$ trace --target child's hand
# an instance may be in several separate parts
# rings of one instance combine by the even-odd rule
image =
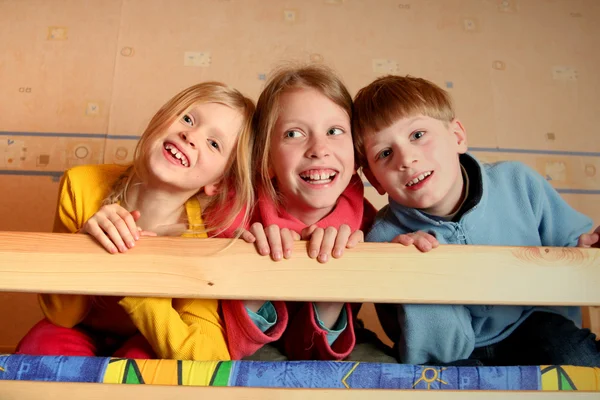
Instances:
[[[260,255],[266,255],[271,254],[272,260],[279,261],[282,257],[287,259],[291,256],[293,248],[293,242],[300,239],[300,235],[294,231],[284,228],[280,229],[277,225],[271,225],[265,229],[261,223],[257,222],[251,226],[249,231],[243,231],[241,238],[249,243],[255,243],[257,249]]]
[[[118,204],[112,204],[101,207],[83,226],[79,232],[89,234],[95,238],[109,253],[126,252],[128,248],[132,248],[135,244],[134,240],[139,240],[140,236],[157,236],[152,232],[143,231],[137,227],[136,222],[140,217],[139,211],[134,211],[130,213]]]
[[[335,227],[329,227],[325,229],[312,225],[302,230],[301,235],[302,240],[310,240],[308,248],[309,257],[318,259],[318,261],[323,263],[327,262],[330,252],[334,258],[340,258],[343,254],[344,248],[351,248],[355,247],[357,243],[364,241],[364,234],[360,229],[352,233],[349,225],[343,224],[338,231]]]
[[[411,233],[398,235],[390,243],[399,243],[405,246],[409,246],[413,244],[422,252],[427,252],[439,246],[438,240],[432,235],[428,233],[421,231]]]
[[[590,248],[591,247],[600,248],[600,226],[598,226],[594,232],[595,233],[587,234],[582,234],[579,238],[577,246],[578,247]]]

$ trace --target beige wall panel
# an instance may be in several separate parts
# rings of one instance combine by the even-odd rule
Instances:
[[[250,2],[187,1],[167,2],[149,2],[137,0],[124,0],[122,25],[118,48],[119,52],[115,74],[115,84],[109,133],[113,135],[137,135],[141,134],[154,113],[172,96],[181,89],[206,80],[220,80],[253,95],[257,94],[262,83],[257,75],[264,72],[265,67],[257,68],[257,63],[262,62],[261,51],[261,40],[254,37],[258,21]],[[184,65],[185,52],[203,53],[188,66]],[[278,32],[263,30],[263,34],[279,36]],[[279,15],[283,20],[283,11]]]
[[[597,72],[600,68],[600,54],[590,49],[598,47],[600,9],[594,0],[584,1],[517,1],[516,12],[507,12],[489,21],[495,34],[494,41],[488,52],[501,62],[502,69],[494,72],[492,81],[495,104],[495,125],[498,131],[499,147],[581,151],[600,151],[600,143],[589,136],[594,129],[600,95],[598,89],[600,78]],[[555,139],[547,140],[546,133],[554,133]]]
[[[600,207],[597,205],[600,204],[600,195],[592,195],[570,194],[562,194],[562,197],[575,209],[591,218],[594,222],[594,229],[600,225]]]
[[[114,68],[114,56],[120,16],[121,0],[109,0],[100,2],[21,0],[0,2],[0,88],[0,109],[5,110],[0,115],[0,130],[9,131],[56,132],[106,132]]]
[[[19,341],[31,328],[36,323],[42,318],[42,314],[38,304],[36,295],[29,293],[0,293],[0,314],[4,322],[0,327],[0,354],[14,351]]]
[[[131,163],[133,160],[134,151],[138,141],[136,140],[110,139],[106,141],[105,150],[105,155],[104,162],[110,164],[126,165]]]
[[[0,175],[0,185],[2,196],[0,196],[0,231],[7,231],[50,232],[52,228],[58,195],[58,179],[49,176]]]

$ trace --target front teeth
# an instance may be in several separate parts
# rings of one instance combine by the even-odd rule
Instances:
[[[178,150],[173,146],[169,144],[167,144],[164,146],[167,151],[169,151],[176,159],[180,160],[181,164],[186,167],[190,164],[186,156]]]
[[[329,172],[324,172],[320,173],[316,172],[312,172],[308,173],[301,173],[300,175],[303,180],[315,183],[329,183],[335,177],[337,173],[335,172],[327,173]]]
[[[427,177],[431,175],[432,172],[430,171],[424,173],[419,175],[419,176],[407,183],[407,186],[412,186],[418,183],[423,180]]]
[[[335,176],[335,173],[330,174],[326,173],[317,174],[319,173],[315,174],[311,174],[310,177],[311,180],[320,180],[331,179],[329,178]]]

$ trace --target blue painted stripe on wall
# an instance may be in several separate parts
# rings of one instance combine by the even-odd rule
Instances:
[[[140,136],[130,135],[113,135],[85,133],[62,133],[28,132],[22,132],[0,131],[0,136],[37,137],[71,137],[119,140],[138,140]],[[531,154],[552,155],[573,156],[600,157],[600,152],[559,151],[555,150],[520,149],[500,148],[471,147],[468,151],[477,152],[513,153],[524,154]],[[42,176],[60,177],[64,173],[61,171],[38,171],[16,170],[0,170],[0,175]],[[596,195],[600,194],[600,190],[572,189],[563,189],[559,188],[555,189],[560,193],[569,194],[591,194]],[[371,186],[367,182],[365,186]]]
[[[598,195],[600,194],[600,190],[596,190],[576,189],[562,189],[558,188],[560,189],[556,189],[559,193],[564,194],[583,194]]]
[[[524,149],[497,148],[473,147],[469,147],[469,152],[485,152],[508,153],[530,154],[553,155],[575,156],[596,157],[600,157],[600,152],[590,152],[570,151],[548,150]]]
[[[515,153],[524,154],[560,155],[567,156],[600,157],[600,152],[565,151],[555,150],[520,149],[492,147],[470,147],[468,151],[477,152]],[[105,134],[83,133],[60,133],[28,132],[22,132],[0,131],[0,136],[18,136],[23,137],[27,136],[36,137],[71,137],[94,138],[105,138],[113,140],[138,140],[140,136],[136,135],[113,135]]]
[[[55,133],[33,132],[16,132],[0,131],[0,136],[28,137],[71,137],[84,138],[103,139],[126,140],[139,140],[140,136],[130,135],[109,135],[103,134],[81,133]]]
[[[20,170],[0,170],[0,175],[4,175],[27,176],[44,176],[61,177],[64,173],[64,171],[42,171]]]
[[[33,132],[14,132],[0,131],[0,136],[33,137],[73,137],[90,138],[94,138],[105,139],[107,135],[103,134],[79,133],[55,133]]]
[[[42,171],[20,170],[0,170],[0,175],[25,176],[42,176],[61,177],[64,172],[62,171]],[[560,193],[569,194],[579,194],[600,195],[600,190],[574,189],[560,188],[555,189]],[[365,187],[372,187],[371,183],[365,182]]]
[[[109,139],[120,140],[136,140],[136,141],[140,139],[140,136],[130,135],[107,135],[105,136]]]

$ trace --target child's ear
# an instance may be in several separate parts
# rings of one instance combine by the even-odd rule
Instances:
[[[466,153],[468,149],[466,130],[461,122],[456,117],[451,123],[451,128],[453,133],[456,137],[458,146],[459,153],[462,154]]]
[[[208,196],[213,196],[217,194],[220,190],[221,182],[223,181],[218,181],[204,186],[204,193]]]
[[[368,167],[363,167],[362,171],[367,178],[367,179],[380,195],[384,195],[387,193],[386,192],[375,177]]]

